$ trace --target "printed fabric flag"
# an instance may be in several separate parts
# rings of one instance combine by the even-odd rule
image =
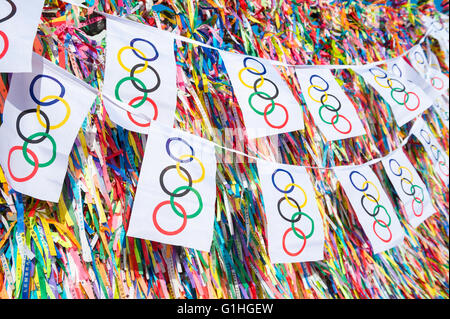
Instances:
[[[2,0],[0,3],[0,73],[27,72],[31,72],[32,68],[32,61],[33,45],[42,11],[44,0]]]
[[[323,222],[317,205],[315,192],[308,173],[304,167],[269,162],[262,160],[258,160],[257,165],[264,203],[265,212],[267,220],[267,236],[269,257],[272,263],[288,263],[323,260],[324,238]]]
[[[438,41],[440,48],[444,53],[445,57],[445,62],[448,67],[449,65],[449,28],[448,23],[443,23],[435,19],[428,16],[423,16],[424,23],[427,29],[432,29],[430,36],[434,38]]]
[[[435,171],[442,180],[448,187],[449,183],[449,158],[447,154],[444,150],[440,145],[426,123],[422,118],[418,118],[415,123],[411,130],[412,132],[424,146],[425,150],[430,157],[434,165]]]
[[[263,59],[232,53],[220,51],[220,53],[231,81],[234,93],[241,108],[246,129],[249,138],[255,138],[279,134],[304,129],[303,114],[301,107],[294,97],[290,89],[272,64],[268,61]]]
[[[419,226],[424,221],[429,217],[433,215],[436,211],[433,206],[429,193],[425,185],[415,169],[404,152],[402,148],[400,148],[384,159],[382,161],[385,171],[389,178],[404,206],[406,213],[406,217],[410,224],[415,228]]]
[[[433,105],[432,101],[422,89],[413,83],[400,78],[394,74],[374,66],[369,68],[356,68],[353,70],[363,77],[365,81],[371,85],[383,98],[390,106],[393,114],[398,126],[402,126],[412,120],[427,109]]]
[[[105,78],[103,90],[104,104],[107,112],[112,121],[128,130],[146,134],[151,121],[156,122],[169,127],[173,126],[177,98],[176,67],[174,52],[174,39],[165,32],[158,29],[122,19],[120,21],[107,17],[107,21]]]
[[[386,63],[388,71],[393,74],[402,79],[418,86],[433,100],[440,96],[440,93],[435,90],[428,81],[425,80],[422,75],[421,75],[409,64],[402,57],[389,60]]]
[[[129,226],[127,236],[139,238],[196,249],[204,251],[209,251],[212,242],[216,192],[216,162],[214,144],[200,137],[175,129],[163,127],[153,123],[149,129],[147,142]]]
[[[375,254],[392,248],[401,244],[405,235],[399,220],[387,194],[385,192],[376,175],[369,166],[356,166],[352,167],[338,167],[334,168],[335,173],[349,200],[365,233],[371,244]]]
[[[336,81],[330,70],[315,68],[296,70],[296,72],[304,98],[316,124],[327,140],[338,140],[364,135],[366,132],[353,104]]]
[[[14,190],[39,199],[54,202],[58,202],[67,170],[68,158],[81,125],[93,103],[96,97],[94,91],[86,84],[57,66],[33,53],[32,60],[32,72],[13,74],[9,91],[5,104],[3,116],[4,121],[0,129],[0,162],[8,182]]]
[[[450,121],[449,114],[449,101],[448,97],[442,96],[435,100],[434,107],[437,112],[438,113],[447,129],[449,128],[449,119]]]

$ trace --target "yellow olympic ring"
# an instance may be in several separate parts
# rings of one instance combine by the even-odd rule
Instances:
[[[117,58],[120,65],[120,66],[128,72],[131,72],[131,69],[127,68],[123,63],[121,59],[121,56],[124,51],[128,49],[134,50],[140,54],[141,54],[142,57],[146,58],[145,54],[141,51],[140,50],[130,46],[126,46],[122,48],[118,51],[118,53]],[[138,74],[143,72],[147,69],[148,65],[148,61],[145,60],[144,63],[145,63],[144,68],[143,66],[141,70],[137,70],[133,73]]]
[[[324,95],[325,93],[325,100],[323,101],[314,99],[311,94],[311,88],[318,88],[322,90],[325,90],[319,86],[315,85],[311,85],[308,89],[308,94],[310,98],[314,101],[318,103],[325,103],[328,99],[328,95],[326,91],[319,91],[322,92]]]
[[[305,207],[305,206],[307,202],[307,195],[303,188],[298,185],[294,183],[290,183],[284,188],[285,192],[287,192],[288,188],[292,187],[293,186],[299,188],[303,193],[305,197],[305,201],[304,202],[300,207],[301,208]],[[289,200],[287,196],[287,193],[284,194],[286,200],[289,205],[295,208],[299,208]]]
[[[361,188],[363,188],[363,190],[366,184],[370,184],[374,187],[377,192],[378,195],[375,201],[371,199],[371,198],[367,196],[366,192],[363,192],[364,196],[369,200],[375,203],[378,203],[380,199],[380,193],[377,187],[370,181],[366,181],[362,184]]]
[[[242,84],[247,87],[252,89],[255,87],[246,84],[242,79],[242,72],[246,70],[250,70],[254,72],[259,73],[258,70],[255,69],[251,67],[246,67],[242,69],[241,69],[238,75],[239,78]],[[259,88],[263,85],[264,81],[264,78],[261,74],[260,76],[261,80],[260,84],[255,88]]]
[[[197,161],[199,164],[202,170],[202,174],[201,174],[200,178],[196,179],[197,180],[192,180],[192,183],[196,183],[200,182],[204,179],[205,175],[205,169],[203,164],[197,157],[190,155],[183,155],[178,158],[181,160],[187,158],[191,158]],[[176,165],[176,168],[179,175],[182,179],[188,182],[190,181],[185,177],[183,175],[180,169],[180,163],[179,161]]]
[[[411,179],[410,181],[413,182],[413,175],[411,171],[406,167],[402,166],[399,166],[399,170],[402,169],[404,169],[408,171],[410,175]]]
[[[49,127],[50,130],[59,128],[65,124],[68,120],[70,116],[71,112],[71,110],[69,105],[66,100],[58,96],[50,95],[42,99],[42,102],[45,102],[50,99],[56,99],[63,103],[65,105],[66,109],[66,115],[65,117],[59,124],[55,125]],[[45,123],[42,122],[40,114],[40,107],[41,107],[38,103],[36,110],[36,112],[37,118],[39,122],[44,128],[46,127]]]
[[[375,82],[380,86],[384,88],[389,88],[387,89],[391,88],[388,86],[384,86],[378,82],[377,77],[378,79],[379,75],[375,75],[374,78]],[[386,78],[382,78],[387,80],[389,79],[387,76]]]

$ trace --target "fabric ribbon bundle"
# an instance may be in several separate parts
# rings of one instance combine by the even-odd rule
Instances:
[[[59,204],[36,200],[11,191],[1,171],[2,192],[0,198],[0,297],[5,298],[448,298],[448,189],[433,172],[433,165],[414,136],[406,143],[405,150],[430,191],[437,212],[416,230],[401,219],[406,235],[402,246],[374,255],[347,197],[330,170],[313,168],[364,163],[383,156],[399,146],[410,130],[411,124],[398,127],[383,99],[351,69],[331,70],[359,113],[364,114],[366,130],[372,134],[333,142],[326,141],[312,122],[298,82],[290,69],[280,68],[281,73],[303,108],[305,131],[252,140],[247,138],[241,111],[233,95],[229,79],[216,51],[176,40],[176,55],[178,96],[175,126],[224,146],[256,157],[261,156],[282,163],[306,166],[315,179],[316,197],[325,228],[325,255],[323,261],[287,264],[271,264],[267,254],[266,219],[256,163],[251,157],[217,150],[221,158],[217,168],[217,196],[213,243],[209,253],[124,236],[128,226],[146,141],[146,136],[127,131],[111,122],[99,97],[82,126],[69,159],[69,167]],[[105,19],[96,12],[110,13],[176,33],[218,48],[293,64],[364,64],[399,56],[413,45],[425,32],[420,15],[437,15],[431,1],[419,1],[415,6],[408,1],[393,1],[390,6],[362,1],[232,1],[126,1],[98,0],[86,1],[87,10],[61,1],[49,1],[45,5],[34,47],[35,51],[97,89],[102,87],[104,75]],[[448,128],[439,114],[431,107],[422,115],[443,147],[448,150]],[[396,211],[404,209],[381,166],[378,162],[372,166],[392,199]],[[449,74],[437,41],[426,41],[438,58],[443,72]],[[0,89],[3,101],[9,88],[9,78],[3,74]],[[21,259],[27,257],[24,268]]]

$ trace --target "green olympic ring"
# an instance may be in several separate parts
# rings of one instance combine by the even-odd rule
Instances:
[[[331,105],[325,104],[323,104],[319,109],[319,115],[322,121],[328,124],[332,125],[337,123],[339,119],[339,114],[337,109]],[[336,113],[335,119],[336,118],[334,122],[329,122],[324,119],[322,115],[322,110],[324,107],[329,107],[333,108],[333,109]],[[329,110],[331,109],[327,108],[327,110]]]
[[[251,107],[253,111],[260,115],[264,115],[264,112],[262,112],[256,109],[252,104],[252,99],[254,95],[264,95],[267,97],[265,98],[270,98],[270,95],[264,92],[263,92],[256,91],[251,94],[250,95],[248,101],[250,107]],[[270,114],[274,111],[275,107],[275,103],[272,99],[271,102],[272,106],[270,110],[266,112],[266,115]]]
[[[128,76],[130,77],[125,77],[119,81],[116,85],[115,90],[115,95],[116,99],[122,102],[123,102],[120,97],[119,94],[119,89],[122,84],[127,81],[131,81],[133,80],[140,84],[143,88],[143,90],[146,90],[147,89],[143,81],[135,77],[134,77]],[[131,105],[130,106],[134,108],[137,108],[141,106],[146,102],[148,94],[146,91],[143,91],[144,96],[143,94],[142,100],[139,103]]]
[[[375,206],[374,211],[378,208],[381,208],[385,210],[386,214],[389,218],[389,220],[388,224],[384,223],[380,223],[376,217],[376,215],[373,216],[377,224],[381,226],[381,227],[388,228],[391,224],[391,217],[388,212],[386,208],[382,205],[379,204]]]
[[[179,191],[187,189],[192,191],[196,195],[199,202],[199,206],[198,210],[194,213],[190,215],[186,215],[186,218],[190,219],[195,217],[199,215],[203,208],[203,204],[202,199],[198,191],[192,187],[190,186],[181,186],[177,188],[172,192],[176,195]],[[183,214],[176,209],[174,201],[174,196],[170,196],[170,203],[173,211],[180,217],[184,218],[184,214]]]
[[[391,96],[394,101],[400,105],[406,105],[407,101],[408,103],[409,98],[409,94],[408,92],[404,92],[406,96],[405,100],[402,102],[397,101],[393,94],[395,92],[401,92],[399,91],[391,90]]]
[[[53,137],[47,133],[43,132],[38,132],[33,134],[27,139],[32,140],[39,136],[44,136],[50,140],[53,146],[53,153],[51,159],[45,163],[39,164],[38,163],[38,167],[46,167],[50,165],[55,161],[56,157],[56,143]],[[30,165],[35,166],[35,161],[34,163],[32,159],[30,159],[27,152],[27,148],[29,143],[25,141],[22,148],[24,158]]]
[[[313,235],[314,231],[314,222],[312,218],[308,215],[307,214],[300,211],[295,213],[294,213],[291,218],[291,220],[296,220],[297,216],[303,215],[311,221],[312,226],[311,230],[309,234],[305,236],[300,235],[296,230],[294,226],[295,222],[292,222],[291,225],[293,231],[295,235],[299,238],[305,238],[305,240],[309,238]]]

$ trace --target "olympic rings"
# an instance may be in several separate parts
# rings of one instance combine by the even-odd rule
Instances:
[[[183,222],[181,226],[177,229],[173,231],[167,231],[161,228],[158,223],[157,220],[156,216],[160,208],[165,205],[170,204],[170,201],[163,201],[156,206],[153,212],[153,216],[152,217],[153,223],[156,229],[163,234],[168,236],[172,236],[180,233],[183,231],[187,224],[187,215],[185,209],[179,203],[175,202],[173,203],[182,211],[183,217]]]
[[[389,162],[389,167],[392,173],[400,179],[400,186],[404,194],[409,195],[407,196],[412,196],[411,205],[413,214],[418,217],[422,215],[423,211],[423,203],[425,196],[423,188],[418,185],[414,184],[413,185],[414,177],[411,170],[406,167],[399,164],[397,160],[391,159]],[[415,209],[414,202],[421,204],[422,212],[418,215]],[[391,163],[396,162],[398,166],[397,173],[393,170]],[[403,171],[408,171],[410,179],[403,177]],[[420,190],[421,194],[421,198],[417,197],[416,193],[416,189]],[[408,188],[403,185],[410,184],[409,190],[408,192]]]
[[[290,187],[296,187],[301,190],[305,198],[304,202],[301,206],[300,204],[300,208],[304,208],[307,203],[307,195],[303,188],[298,185],[294,183],[291,183],[287,184],[284,191],[285,195],[284,194],[285,199],[289,205],[295,208],[296,208],[289,200],[287,196],[286,190]]]
[[[403,75],[403,73],[397,63],[396,63],[392,65],[391,69],[392,73],[393,73],[397,76],[401,78]],[[398,72],[397,73],[395,72],[394,71],[394,66]]]
[[[306,213],[302,212],[302,208],[306,207],[307,201],[307,195],[304,189],[297,184],[296,184],[292,175],[289,171],[279,168],[274,170],[272,174],[272,183],[276,190],[284,194],[279,200],[277,204],[278,213],[282,219],[289,223],[290,223],[290,227],[284,232],[282,239],[282,243],[283,249],[287,255],[295,257],[299,255],[304,249],[306,244],[307,239],[311,237],[314,233],[315,224],[313,219]],[[303,239],[302,247],[298,251],[293,253],[287,250],[286,245],[286,236],[291,230],[297,238]],[[275,181],[275,175],[281,172],[286,173],[291,182],[286,184],[284,189],[278,186]],[[311,229],[307,235],[301,230],[294,225],[301,220],[304,215],[311,223]],[[295,212],[290,218],[281,212],[281,205],[284,200],[291,206],[295,209]],[[292,193],[295,188],[297,188],[301,190],[305,198],[301,205],[294,198],[287,195],[287,194]]]
[[[414,111],[418,109],[421,103],[420,97],[414,92],[406,92],[406,86],[399,80],[388,76],[388,75],[384,70],[377,68],[372,68],[368,70],[372,73],[373,77],[374,75],[374,80],[379,86],[383,88],[390,89],[390,93],[392,100],[396,102],[399,105],[403,105],[406,109],[410,111]],[[409,100],[412,93],[417,99],[417,105],[413,107],[408,106],[407,103]],[[404,93],[403,99],[399,99],[394,96],[394,93]],[[385,80],[387,85],[383,85],[383,84],[379,82],[378,78]],[[400,72],[401,74],[401,71],[397,64],[394,64]],[[394,81],[398,85],[394,87]],[[375,71],[381,73],[381,75],[374,72]],[[382,74],[384,77],[380,78]]]
[[[201,195],[196,189],[192,187],[192,184],[201,182],[205,176],[205,168],[202,162],[195,156],[194,149],[184,139],[177,137],[172,137],[167,139],[166,144],[166,152],[171,158],[177,162],[176,165],[169,165],[161,171],[159,180],[161,188],[164,192],[170,196],[170,200],[159,203],[155,208],[153,214],[153,223],[158,231],[165,235],[172,236],[181,233],[187,225],[187,220],[197,217],[203,211],[203,201]],[[177,229],[173,231],[167,231],[161,228],[157,222],[156,215],[159,209],[163,206],[169,204],[170,204],[171,208],[175,214],[183,219],[182,225]],[[172,192],[168,191],[164,183],[164,177],[166,172],[175,168],[179,176],[184,180],[188,182],[188,186],[179,186]],[[175,197],[179,198],[184,196],[192,191],[197,198],[199,204],[198,208],[195,212],[188,214],[182,205],[174,201]],[[191,149],[191,155],[187,154],[182,155],[178,158],[173,155],[170,150],[170,143],[173,141],[180,141]],[[193,180],[189,172],[183,167],[179,165],[182,163],[188,163],[193,160],[197,161],[200,165],[202,172],[201,176],[197,179]]]
[[[298,252],[293,253],[287,250],[286,245],[286,237],[289,232],[292,231],[292,228],[288,228],[285,232],[282,239],[282,245],[284,252],[290,256],[294,257],[299,255],[304,249],[306,245],[306,237],[302,231],[300,229],[296,228],[295,229],[302,234],[303,234],[304,241],[303,239],[303,244],[301,247]]]
[[[424,64],[425,62],[425,58],[423,56],[419,51],[415,51],[414,54],[415,61],[419,64]],[[420,61],[418,58],[419,56],[421,59]]]
[[[24,182],[33,178],[36,174],[39,168],[48,167],[55,162],[57,154],[57,145],[55,139],[49,134],[50,130],[59,128],[66,124],[70,117],[71,112],[68,102],[63,98],[65,94],[65,88],[59,80],[49,75],[39,74],[32,79],[28,90],[32,100],[37,103],[36,109],[29,109],[21,112],[16,119],[16,130],[18,135],[25,143],[21,146],[15,146],[10,149],[8,159],[8,168],[10,176],[17,182]],[[10,160],[12,152],[20,149],[22,150],[22,154],[27,163],[33,166],[33,170],[28,176],[19,178],[15,176],[12,172],[10,164]],[[58,84],[62,88],[59,96],[53,95],[49,95],[40,100],[34,95],[34,88],[37,81],[42,78],[49,78]],[[36,113],[38,122],[45,128],[45,132],[36,132],[27,137],[21,132],[20,123],[23,117],[30,113]],[[44,111],[40,110],[41,106],[51,106],[59,101],[62,102],[66,108],[66,114],[64,118],[59,124],[51,125],[48,115]],[[52,143],[52,156],[46,163],[39,163],[36,153],[28,148],[29,144],[38,144],[44,141],[46,138]],[[43,122],[42,118],[44,119],[45,123]]]
[[[194,180],[192,180],[192,183],[198,183],[202,181],[204,179],[205,175],[205,168],[203,164],[197,157],[190,155],[183,155],[179,157],[181,158],[179,159],[190,158],[196,160],[199,164],[202,170],[202,174],[201,175],[198,179]],[[179,161],[176,165],[176,168],[179,175],[183,180],[188,181],[181,173],[180,170],[180,163]]]
[[[29,180],[35,176],[38,170],[38,159],[36,154],[29,149],[25,150],[33,157],[35,165],[34,166],[33,170],[28,176],[20,178],[16,177],[12,172],[12,170],[10,164],[11,156],[14,151],[18,150],[22,150],[22,146],[15,146],[10,149],[8,156],[8,162],[7,162],[9,173],[12,179],[16,181],[17,182],[24,182]]]
[[[7,36],[4,32],[0,30],[0,36],[3,40],[4,44],[3,50],[0,53],[0,59],[2,59],[6,54],[9,48],[9,40]]]
[[[315,102],[321,104],[318,111],[319,116],[322,121],[327,124],[332,126],[336,131],[342,134],[349,134],[352,130],[352,123],[346,117],[339,113],[342,106],[341,101],[334,95],[327,92],[330,88],[330,86],[328,82],[318,74],[315,74],[311,76],[309,81],[311,85],[307,88],[308,96]],[[349,125],[349,129],[345,131],[338,128],[336,125],[342,117]],[[334,113],[331,117],[331,121],[326,120],[322,113],[323,113],[324,109],[333,113]],[[314,98],[310,90],[314,88],[317,91],[322,93],[319,99]],[[313,83],[313,78],[319,78],[322,82],[322,86]],[[337,102],[337,106],[332,105],[330,101],[329,97],[331,97]]]
[[[192,161],[194,159],[191,157],[190,156],[189,160],[184,160],[174,157],[170,150],[170,143],[173,141],[179,141],[181,142],[190,148],[191,152],[191,156],[194,156],[194,151],[192,147],[183,139],[178,137],[171,137],[173,138],[169,138],[166,143],[166,151],[171,158],[178,162],[183,163],[188,163]]]
[[[262,76],[267,72],[265,67],[263,63],[251,57],[246,57],[243,61],[243,68],[239,70],[238,77],[241,83],[246,87],[254,90],[254,92],[249,95],[248,99],[248,103],[250,107],[253,111],[259,115],[263,116],[265,121],[267,125],[275,129],[281,129],[288,123],[289,119],[289,112],[285,106],[275,102],[275,100],[279,94],[279,90],[277,85],[271,80]],[[286,114],[286,118],[284,122],[280,125],[272,124],[268,119],[268,115],[274,112],[275,106],[280,106]],[[271,101],[265,108],[263,112],[255,108],[253,104],[253,100],[255,96],[256,96],[264,100]],[[245,82],[242,77],[244,71],[248,71],[249,73],[258,77],[259,78],[254,81],[253,86]],[[273,96],[266,92],[257,90],[262,87],[265,82],[271,83],[275,89]],[[254,61],[262,67],[262,71],[259,71],[256,69],[247,65],[249,61]]]
[[[391,217],[387,210],[384,206],[379,203],[381,196],[380,192],[374,183],[368,180],[363,174],[358,171],[352,171],[349,175],[350,181],[354,188],[361,192],[365,195],[361,197],[361,205],[365,211],[368,215],[374,218],[373,231],[378,238],[384,242],[388,242],[392,239],[392,235],[391,231],[389,227],[391,224]],[[379,236],[375,229],[376,224],[380,225],[381,227],[385,228],[389,231],[390,235],[389,239],[384,239]],[[365,179],[362,184],[361,188],[356,186],[353,180],[353,174],[358,174]],[[371,214],[367,209],[364,203],[365,197],[370,201],[376,204]],[[384,222],[384,221],[377,218],[380,211],[380,209],[384,210],[389,219],[388,223]],[[366,193],[370,185],[372,185],[375,189],[377,193],[377,197],[370,194]]]
[[[152,99],[148,98],[148,94],[157,91],[161,84],[161,79],[159,74],[156,69],[149,64],[149,62],[153,62],[159,58],[159,53],[155,45],[151,42],[142,38],[133,38],[130,42],[130,46],[125,46],[120,49],[117,54],[117,60],[120,66],[126,71],[131,73],[127,76],[118,81],[115,87],[115,96],[117,100],[122,101],[119,92],[120,87],[125,81],[130,81],[134,88],[143,94],[143,96],[132,99],[128,104],[134,108],[139,108],[147,101],[151,103],[155,111],[154,120],[157,118],[158,110],[156,103]],[[148,69],[149,69],[156,75],[156,83],[152,88],[147,88],[146,84],[140,79],[136,77],[136,74],[142,73]],[[123,62],[122,55],[125,50],[131,50],[135,56],[145,63],[139,63],[130,68],[127,67]],[[136,42],[143,42],[149,45],[153,49],[154,53],[153,57],[148,57],[140,50],[135,47],[134,46]],[[135,125],[141,127],[146,127],[150,126],[150,122],[146,123],[140,123],[135,120],[130,112],[126,112],[130,121]],[[132,104],[139,100],[140,99],[139,103]]]
[[[55,99],[49,102],[41,101],[37,99],[34,93],[34,87],[36,83],[36,81],[40,79],[41,78],[48,78],[54,81],[60,86],[61,90],[60,96],[58,97],[63,98],[65,94],[65,88],[60,81],[53,77],[48,75],[41,74],[39,75],[38,75],[31,81],[29,89],[29,92],[32,99],[37,105],[46,106],[50,106],[58,102],[58,99]]]
[[[51,130],[56,129],[62,127],[68,120],[70,116],[71,112],[70,106],[69,106],[68,102],[60,97],[51,95],[47,96],[43,99],[44,102],[48,100],[49,99],[53,99],[61,101],[65,106],[66,108],[66,113],[65,117],[59,124],[53,125],[48,128]],[[44,127],[46,127],[42,121],[40,117],[40,106],[42,106],[38,104],[36,110],[36,112],[37,118],[40,124]]]

